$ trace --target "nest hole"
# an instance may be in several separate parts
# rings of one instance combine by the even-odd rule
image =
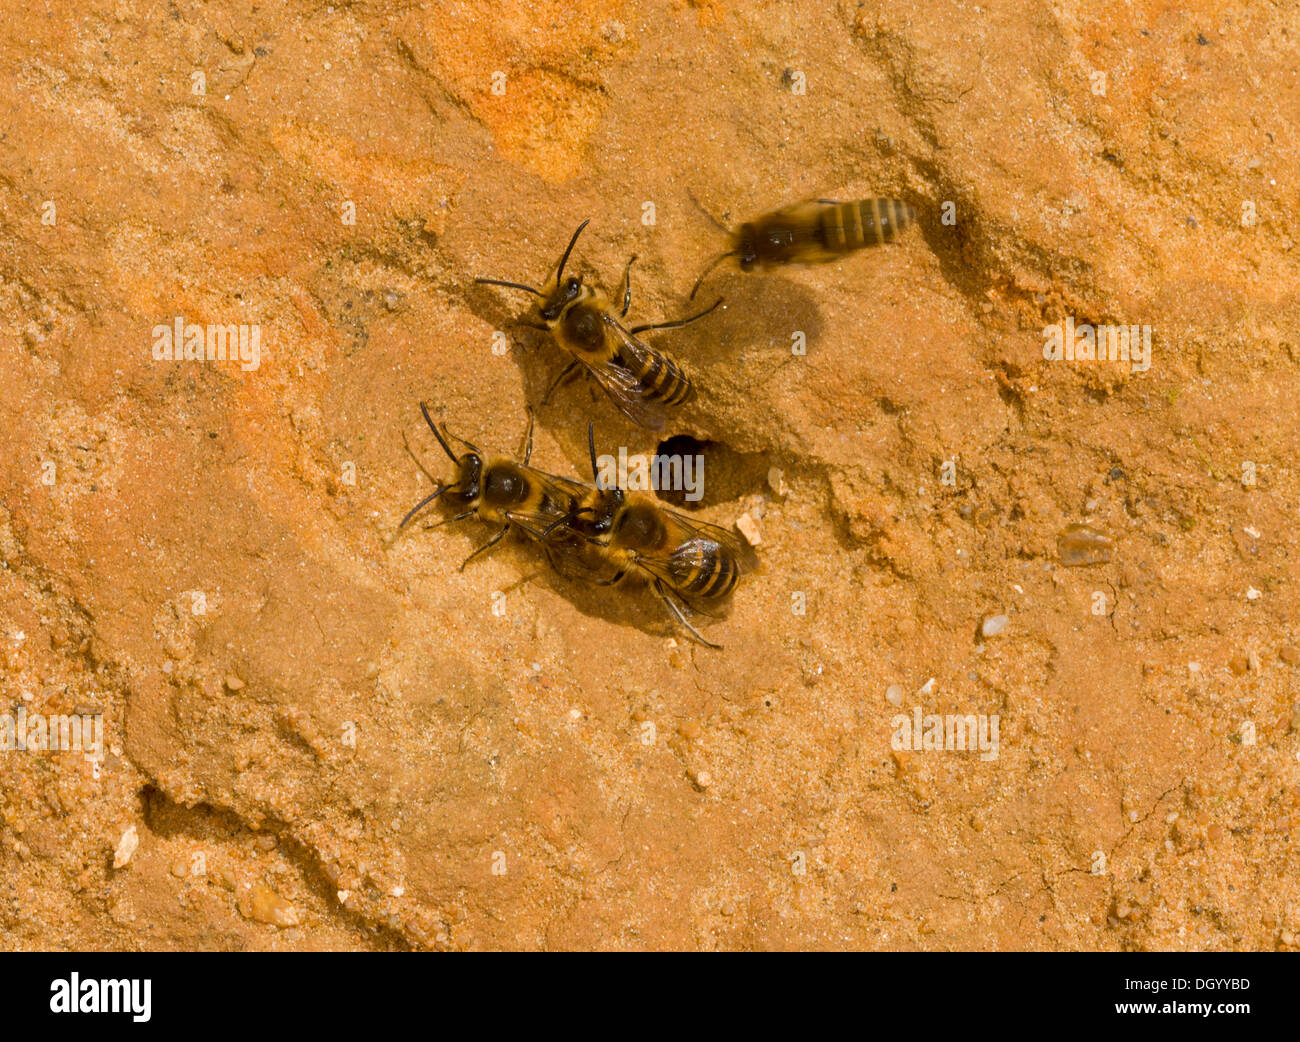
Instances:
[[[660,487],[656,490],[659,498],[679,509],[698,510],[741,499],[760,490],[767,470],[766,458],[760,454],[739,453],[723,442],[701,440],[689,435],[678,434],[661,441],[655,451]]]

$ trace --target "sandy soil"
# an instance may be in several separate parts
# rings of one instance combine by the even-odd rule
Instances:
[[[8,4],[0,58],[0,419],[0,653],[5,714],[102,713],[105,753],[0,751],[0,945],[10,948],[528,948],[1278,949],[1300,944],[1296,578],[1299,289],[1296,8],[1252,3],[691,3],[624,0],[309,3],[94,0],[84,5]],[[456,571],[488,530],[471,523],[386,540],[429,483],[403,447],[404,435],[433,474],[448,473],[416,403],[477,444],[513,453],[535,407],[537,466],[581,476],[588,417],[609,445],[652,451],[660,438],[632,427],[585,381],[539,403],[563,356],[540,335],[511,325],[523,303],[473,276],[542,280],[580,219],[592,218],[576,263],[611,289],[633,251],[636,318],[673,317],[728,226],[799,198],[907,199],[923,216],[902,242],[826,266],[716,276],[722,311],[657,341],[691,369],[702,394],[665,432],[704,443],[707,520],[758,517],[763,570],[741,584],[728,617],[703,624],[722,652],[688,642],[645,588],[596,590],[557,578],[522,540]],[[1044,327],[1063,320],[1151,326],[1151,366],[1043,359]],[[154,327],[186,322],[260,326],[260,364],[155,360]],[[998,716],[999,753],[894,749],[895,717],[922,713]],[[1113,540],[1109,561],[1066,568],[1057,537],[1081,522]]]

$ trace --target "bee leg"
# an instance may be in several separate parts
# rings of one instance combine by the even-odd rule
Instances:
[[[815,200],[819,203],[827,205],[842,205],[839,201],[836,200],[822,199]]]
[[[494,536],[485,543],[470,554],[461,564],[459,570],[463,572],[466,566],[469,562],[495,545],[502,539],[509,529],[509,525],[504,525]]]
[[[661,580],[655,579],[654,587],[664,602],[669,608],[678,621],[701,643],[710,648],[719,649],[722,647],[705,639],[689,622],[679,607],[670,597],[664,587]]]
[[[696,314],[680,320],[637,326],[627,331],[633,335],[650,330],[681,328],[709,314],[723,303],[723,298],[719,297],[711,306]]]
[[[425,531],[447,524],[467,519],[473,516],[474,511],[470,510],[455,516],[430,524],[424,526]]]
[[[543,397],[542,402],[543,405],[547,405],[551,396],[561,383],[565,381],[578,367],[580,363],[575,359],[557,376],[548,389]]]
[[[610,579],[606,580],[590,580],[592,585],[601,586],[611,586],[615,585],[622,580],[629,569],[625,566],[620,568],[618,572]]]
[[[528,465],[531,455],[533,440],[534,416],[531,407],[527,408],[528,416],[528,424],[525,441],[525,447],[523,452],[522,461],[524,465]]]
[[[549,327],[541,323],[536,323],[524,320],[516,320],[510,324],[548,333]]]
[[[620,313],[620,317],[625,317],[630,307],[631,297],[630,270],[633,263],[637,259],[637,255],[633,254],[630,258],[625,269],[623,281],[623,305]]]

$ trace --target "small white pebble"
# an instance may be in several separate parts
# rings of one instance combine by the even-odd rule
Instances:
[[[775,467],[771,467],[768,472],[767,477],[767,483],[772,492],[779,497],[784,498],[788,490],[785,483],[783,471],[779,468]]]
[[[581,710],[577,708],[573,708],[569,711],[569,715],[572,720],[578,720],[581,718],[582,714]]]
[[[1195,674],[1201,672],[1201,663],[1193,661],[1188,663],[1187,667],[1189,672]]]
[[[138,847],[139,841],[138,833],[135,825],[131,825],[125,830],[114,851],[113,868],[119,869],[125,866],[131,859]]]
[[[1257,599],[1261,596],[1261,592],[1253,587],[1249,587],[1246,593],[1247,599],[1252,601]]]
[[[888,687],[886,693],[886,698],[889,703],[895,706],[901,706],[904,696],[904,689],[899,685],[895,684]]]
[[[1253,527],[1248,526],[1243,529],[1245,533],[1251,537],[1256,539],[1260,538],[1261,533]]]
[[[735,525],[750,545],[756,547],[762,543],[761,536],[757,523],[747,511],[735,520]]]
[[[986,618],[983,622],[981,628],[981,632],[983,636],[988,637],[996,636],[1004,631],[1009,623],[1009,618],[1005,615],[1000,614]]]

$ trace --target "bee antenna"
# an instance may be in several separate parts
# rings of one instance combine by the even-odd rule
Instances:
[[[734,250],[730,250],[723,253],[714,258],[706,267],[697,280],[688,298],[693,300],[706,277],[723,261],[729,257],[738,255],[738,251]]]
[[[465,445],[469,450],[482,456],[483,452],[479,447],[465,439],[451,432],[447,424],[443,423],[443,432],[449,437]]]
[[[453,453],[448,444],[432,419],[425,403],[421,400],[420,407],[423,415],[428,425],[434,434],[439,443],[445,452],[454,463],[459,463],[459,458]]]
[[[593,479],[599,489],[599,469],[597,465],[597,461],[594,440],[594,421],[589,423],[588,437],[590,462],[592,466]]]
[[[397,531],[399,532],[405,528],[410,521],[430,503],[438,498],[443,493],[455,486],[450,484],[439,486],[433,493],[425,497],[410,510],[399,523]]]
[[[687,194],[695,206],[717,227],[722,231],[730,236],[731,230],[709,210],[701,204],[690,188],[687,188]]]
[[[591,219],[585,219],[578,227],[574,233],[560,261],[556,276],[556,283],[557,287],[560,285],[562,274],[572,251],[581,233],[589,223]]]
[[[541,291],[535,288],[524,284],[502,280],[481,277],[474,280],[476,284],[487,284],[526,291],[540,298],[545,296]]]

